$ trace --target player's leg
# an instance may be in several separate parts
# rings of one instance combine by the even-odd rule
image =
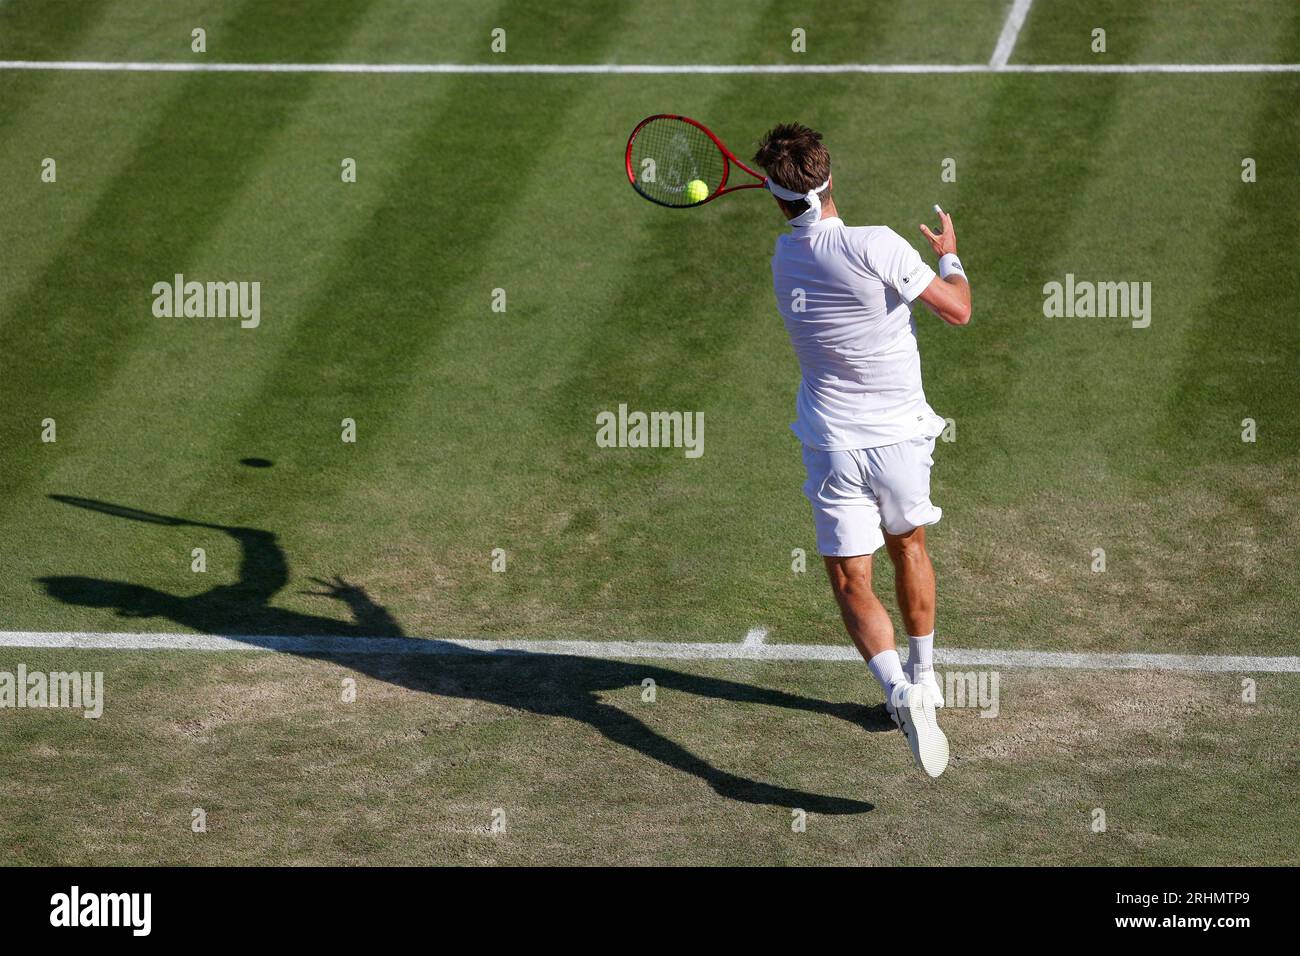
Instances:
[[[934,571],[925,543],[925,527],[940,520],[943,512],[930,501],[930,476],[934,439],[921,438],[871,450],[868,454],[868,469],[881,512],[886,547],[895,568],[895,589],[900,611],[909,637],[909,657],[905,672],[910,682],[927,685],[934,694],[936,706],[943,707],[942,694],[933,670],[936,592]]]
[[[849,637],[868,663],[883,652],[896,650],[893,626],[888,613],[872,590],[871,574],[872,556],[868,554],[853,556],[825,555],[824,559],[833,592]]]
[[[948,740],[938,725],[935,708],[943,703],[932,668],[934,600],[933,573],[924,546],[923,526],[937,522],[943,513],[929,501],[929,475],[933,440],[922,439],[866,450],[863,459],[868,481],[877,501],[885,533],[883,537],[892,558],[904,579],[898,586],[899,604],[909,631],[911,651],[908,663],[916,667],[913,676],[905,675],[904,692],[896,704],[898,716],[917,763],[932,777],[938,777],[947,766],[949,751]],[[929,625],[929,630],[918,634],[916,629]],[[930,669],[922,668],[923,657]]]
[[[904,680],[901,662],[894,643],[893,627],[887,612],[871,590],[871,556],[883,543],[879,510],[866,478],[861,451],[824,451],[805,447],[803,455],[808,477],[803,490],[812,505],[819,553],[823,556],[832,588],[847,631],[888,698],[895,686]]]
[[[904,732],[916,763],[929,775],[937,778],[948,764],[948,743],[935,718],[933,695],[923,687],[910,683],[905,677],[894,642],[892,622],[871,588],[871,556],[884,543],[880,512],[868,472],[867,450],[827,451],[804,448],[804,461],[809,476],[803,488],[813,507],[819,553],[823,556],[847,631],[885,692],[887,710]]]
[[[871,584],[871,555],[847,556],[825,555],[824,559],[844,624],[850,637],[885,692],[887,712],[903,732],[917,764],[931,777],[938,777],[946,768],[949,756],[949,742],[937,722],[935,707],[940,704],[930,686],[911,681],[905,673],[895,646],[893,626],[887,611],[874,594]]]
[[[926,548],[924,526],[919,526],[901,534],[884,533],[886,549],[895,569],[895,592],[904,625],[909,635],[930,634],[934,629],[936,590],[933,567]]]
[[[929,684],[936,697],[936,706],[943,707],[942,693],[933,670],[933,649],[935,626],[936,587],[934,571],[925,543],[925,526],[921,525],[901,534],[885,531],[885,544],[895,571],[895,594],[909,642],[909,655],[904,670],[910,682]]]

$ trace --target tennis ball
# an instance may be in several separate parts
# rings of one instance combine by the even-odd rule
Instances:
[[[686,197],[692,203],[698,203],[709,197],[709,190],[706,184],[700,180],[696,179],[689,182],[686,187]]]

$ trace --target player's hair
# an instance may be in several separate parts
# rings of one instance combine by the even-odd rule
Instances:
[[[754,157],[754,162],[761,167],[776,184],[790,190],[805,193],[819,186],[830,177],[830,153],[822,142],[822,134],[798,123],[777,125],[765,134]],[[782,207],[793,217],[807,210],[807,202],[802,200],[792,203],[781,201]],[[819,195],[825,204],[832,196],[829,187]]]

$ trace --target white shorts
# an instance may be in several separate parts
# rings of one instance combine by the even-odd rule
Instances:
[[[930,501],[930,474],[935,438],[920,437],[891,445],[865,449],[825,451],[803,446],[803,458],[808,477],[803,489],[812,505],[819,553],[824,556],[851,556],[872,554],[884,544],[883,528],[892,534],[903,534],[919,526],[936,524],[943,512]]]

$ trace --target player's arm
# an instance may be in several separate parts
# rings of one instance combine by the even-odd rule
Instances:
[[[950,324],[961,326],[969,323],[971,315],[971,295],[970,286],[956,253],[956,240],[951,217],[936,206],[941,222],[941,232],[935,235],[924,223],[919,228],[940,259],[939,274],[918,297],[923,302],[939,317]]]

